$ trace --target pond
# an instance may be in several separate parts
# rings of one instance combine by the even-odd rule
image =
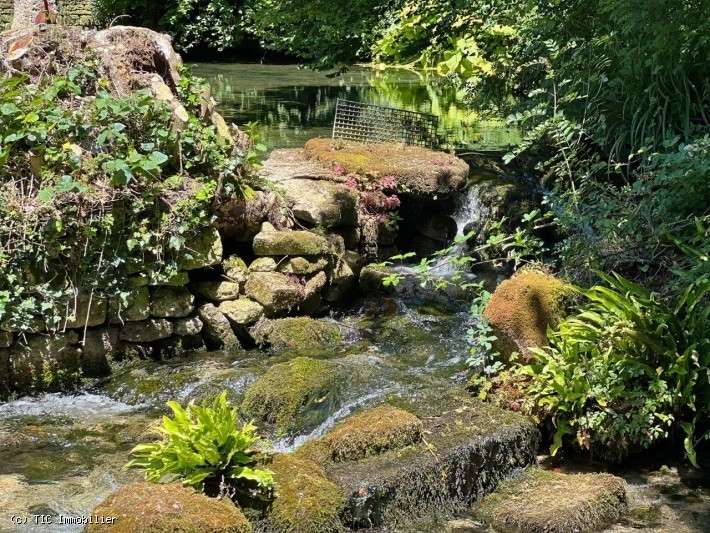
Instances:
[[[434,75],[406,69],[377,70],[363,67],[353,67],[341,75],[301,68],[296,65],[235,64],[193,64],[193,72],[209,81],[220,111],[227,120],[239,125],[257,121],[261,126],[265,141],[269,148],[300,147],[311,137],[330,136],[337,98],[341,98],[432,114],[439,117],[440,133],[452,146],[481,150],[503,150],[519,141],[519,134],[501,119],[485,119],[462,103],[462,95]]]

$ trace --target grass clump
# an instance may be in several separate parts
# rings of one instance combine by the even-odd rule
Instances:
[[[247,389],[242,405],[244,412],[263,421],[274,425],[278,435],[286,435],[293,430],[313,426],[321,421],[330,407],[335,401],[341,377],[337,363],[304,357],[298,357],[288,362],[274,365],[262,376]]]
[[[572,531],[597,531],[618,520],[626,507],[626,487],[623,479],[607,474],[565,474],[530,468],[517,477],[503,482],[496,491],[483,499],[476,509],[477,514],[494,527],[508,531],[558,533],[566,533]]]

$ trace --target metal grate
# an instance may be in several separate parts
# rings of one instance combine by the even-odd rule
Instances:
[[[333,127],[333,138],[350,140],[370,143],[375,142],[402,142],[409,145],[415,145],[433,148],[438,145],[437,131],[438,127],[438,117],[428,114],[346,100],[338,99],[336,105],[336,112]]]

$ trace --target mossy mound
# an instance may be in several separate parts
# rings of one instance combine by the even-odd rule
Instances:
[[[499,530],[531,533],[557,533],[598,531],[619,520],[626,507],[626,485],[622,479],[608,474],[565,474],[530,468],[515,478],[503,482],[497,490],[485,498],[477,507],[477,513],[488,523]]]
[[[456,513],[465,511],[476,500],[495,489],[498,483],[518,469],[533,464],[539,443],[539,433],[532,421],[518,414],[503,410],[460,394],[438,400],[437,405],[411,409],[422,421],[424,438],[419,442],[402,448],[385,450],[378,454],[350,461],[324,461],[323,465],[329,479],[342,488],[348,498],[342,518],[346,525],[353,528],[382,526],[388,530],[398,530],[425,516],[449,517]],[[296,453],[308,455],[309,447],[305,447]]]
[[[251,533],[252,527],[240,510],[228,499],[216,499],[210,498],[178,483],[164,485],[139,482],[121,488],[96,507],[93,512],[93,516],[116,517],[112,525],[97,524],[89,525],[86,529],[87,533],[99,532],[128,533],[143,531],[154,533],[170,532],[195,533],[227,533]]]
[[[338,425],[324,437],[311,445],[306,445],[302,453],[308,453],[308,448],[314,451],[318,449],[328,459],[336,462],[356,460],[389,450],[402,448],[421,441],[422,435],[422,423],[418,417],[407,411],[387,405],[382,405],[350,417]]]
[[[336,363],[304,357],[299,357],[287,362],[274,365],[247,389],[241,408],[247,415],[274,425],[278,436],[286,435],[297,429],[302,431],[314,427],[325,419],[337,403],[342,377],[341,366]]]
[[[341,339],[340,329],[337,325],[328,322],[307,317],[291,317],[280,319],[270,320],[266,319],[258,322],[249,332],[259,345],[268,345],[277,350],[292,349],[299,351],[316,350],[337,346]]]
[[[496,331],[498,339],[498,350],[507,357],[513,352],[517,352],[525,357],[529,355],[529,348],[547,345],[547,329],[554,326],[563,318],[566,302],[573,293],[572,286],[541,270],[524,269],[499,285],[493,294],[484,312],[485,316]]]
[[[322,138],[308,140],[304,147],[307,156],[328,165],[341,167],[347,172],[383,177],[394,176],[400,185],[410,193],[417,195],[447,194],[460,189],[465,185],[469,172],[468,164],[454,155],[425,148],[394,143],[384,143],[368,144]]]
[[[321,467],[312,461],[292,455],[276,455],[269,467],[273,472],[276,485],[276,497],[270,509],[268,516],[260,528],[265,531],[283,533],[336,533],[345,530],[339,518],[345,503],[345,496],[341,490],[326,478]]]

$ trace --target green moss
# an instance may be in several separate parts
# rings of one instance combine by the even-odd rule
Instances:
[[[327,460],[338,461],[356,460],[388,450],[402,448],[420,441],[422,436],[422,423],[416,416],[406,411],[387,405],[382,405],[350,417],[338,425],[324,437],[318,441],[305,445],[300,453],[305,454],[323,452]]]
[[[308,157],[329,165],[342,167],[348,172],[381,177],[394,176],[402,187],[411,193],[418,194],[447,193],[458,189],[465,185],[469,172],[468,164],[454,155],[414,146],[407,146],[397,143],[383,143],[369,144],[321,138],[308,140],[304,147]]]
[[[266,521],[265,530],[283,533],[335,533],[345,530],[339,518],[345,503],[345,496],[341,490],[326,478],[322,469],[315,462],[292,455],[279,455],[274,458],[270,468],[274,473],[277,495]]]
[[[524,269],[499,285],[486,307],[484,314],[498,334],[498,350],[507,357],[515,351],[527,356],[531,347],[547,345],[547,329],[556,325],[563,317],[567,300],[573,292],[573,287],[545,272],[533,269]]]
[[[86,529],[87,533],[99,532],[126,533],[137,531],[148,531],[154,533],[172,532],[193,533],[228,533],[252,533],[251,525],[239,509],[228,498],[218,499],[209,498],[177,483],[164,485],[141,482],[125,486],[110,496],[105,501],[95,508],[92,514],[105,517],[116,517],[113,525],[89,525]]]
[[[337,346],[341,340],[340,330],[335,324],[306,317],[290,317],[281,319],[260,321],[250,332],[257,343],[261,345],[269,345],[276,350],[293,349],[298,351],[315,350]]]
[[[342,379],[339,365],[332,362],[303,357],[298,357],[288,362],[274,365],[262,376],[247,389],[241,408],[248,415],[274,425],[278,435],[285,435],[296,429],[302,430],[316,425],[324,419],[335,405]]]
[[[516,477],[502,483],[496,491],[483,499],[476,509],[478,515],[494,527],[507,531],[564,533],[572,531],[597,531],[617,521],[626,508],[626,485],[622,479],[608,474],[565,474],[530,468]]]

